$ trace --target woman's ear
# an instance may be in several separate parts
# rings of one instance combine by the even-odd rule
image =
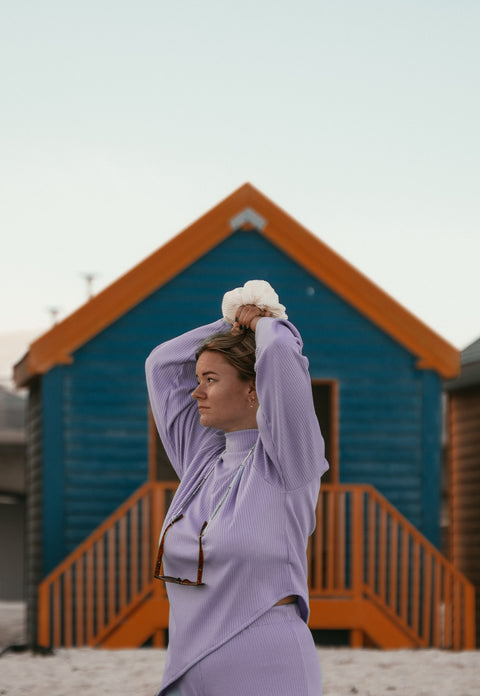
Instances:
[[[251,408],[255,407],[257,403],[257,395],[255,387],[255,384],[252,382],[249,387],[248,392],[248,401]]]

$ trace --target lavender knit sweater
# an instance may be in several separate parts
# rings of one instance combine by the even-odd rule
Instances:
[[[301,354],[302,340],[296,328],[285,319],[261,318],[256,327],[256,388],[259,405],[257,416],[258,429],[226,433],[201,426],[196,404],[190,394],[196,388],[195,353],[202,341],[214,333],[232,328],[222,320],[199,328],[158,346],[148,357],[146,365],[147,384],[154,417],[165,449],[181,481],[165,521],[165,527],[214,462],[218,460],[212,473],[183,511],[185,517],[169,530],[165,542],[164,573],[176,577],[196,578],[198,554],[198,537],[203,522],[208,519],[252,446],[256,445],[218,514],[208,526],[203,537],[204,561],[203,586],[191,587],[166,583],[170,604],[169,645],[160,694],[198,661],[233,637],[287,595],[298,595],[301,615],[306,622],[309,615],[306,552],[307,541],[315,526],[315,511],[321,476],[329,467],[324,457],[324,444],[314,410],[307,359]]]

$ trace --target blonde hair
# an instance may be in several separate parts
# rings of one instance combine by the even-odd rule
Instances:
[[[232,334],[231,332],[215,334],[205,340],[196,353],[196,361],[204,351],[216,352],[222,354],[227,361],[236,369],[240,379],[244,381],[255,380],[255,351],[256,345],[254,332],[249,329],[244,332],[239,334]]]

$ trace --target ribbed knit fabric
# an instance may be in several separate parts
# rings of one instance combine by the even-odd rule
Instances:
[[[166,696],[321,696],[322,691],[320,662],[310,630],[300,617],[298,608],[295,604],[273,607],[226,643],[197,663],[180,678],[167,692]]]
[[[166,583],[170,604],[169,645],[160,694],[195,664],[238,634],[285,596],[298,595],[300,617],[306,622],[309,614],[306,553],[307,541],[315,526],[315,511],[321,476],[328,467],[324,457],[324,446],[314,409],[307,359],[301,354],[302,342],[297,329],[287,320],[262,318],[256,326],[256,388],[259,405],[257,416],[258,429],[224,433],[200,425],[197,406],[190,394],[196,388],[195,353],[202,341],[214,333],[232,328],[223,320],[201,327],[157,347],[148,358],[146,366],[147,382],[153,414],[166,451],[181,481],[165,521],[166,526],[204,475],[224,451],[213,472],[183,511],[184,517],[168,531],[165,544],[164,572],[170,576],[196,579],[199,531],[252,445],[256,446],[243,471],[218,514],[208,527],[203,537],[205,586],[191,587]]]

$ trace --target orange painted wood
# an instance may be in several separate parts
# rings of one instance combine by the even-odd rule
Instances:
[[[138,504],[137,502],[132,508],[130,512],[130,552],[129,556],[130,574],[130,596],[133,600],[138,592]]]
[[[84,589],[83,556],[75,561],[75,581],[76,593],[75,591],[76,607],[75,643],[78,647],[85,643],[84,625],[84,616],[83,612],[84,602]]]
[[[390,529],[390,560],[389,564],[390,568],[389,589],[389,599],[388,603],[391,609],[396,612],[397,610],[397,597],[398,583],[397,579],[398,567],[398,524],[397,520],[392,519]]]
[[[52,590],[53,598],[53,641],[55,645],[61,644],[61,614],[62,616],[61,607],[60,584],[60,579],[57,579],[53,584]]]
[[[96,542],[97,574],[96,594],[97,602],[97,611],[96,615],[97,623],[97,632],[100,632],[103,628],[105,624],[105,551],[104,538],[102,537]]]
[[[44,578],[43,582],[47,582],[57,576],[63,573],[77,559],[83,556],[86,550],[106,533],[131,507],[135,502],[143,497],[150,490],[150,484],[147,482],[138,489],[109,517],[91,534],[49,574]],[[171,484],[159,483],[163,490],[172,488]]]
[[[439,564],[434,565],[433,605],[434,607],[433,624],[433,644],[439,647],[442,643],[442,619],[440,610],[441,604],[441,568]]]
[[[119,532],[118,561],[119,567],[119,608],[122,609],[127,605],[127,575],[128,561],[127,538],[126,540],[127,532],[126,526],[127,518],[125,514],[118,522]]]
[[[363,630],[359,629],[351,629],[349,637],[349,644],[351,648],[355,649],[362,648],[364,644],[364,634]]]
[[[153,635],[153,646],[156,648],[165,648],[166,646],[165,633],[165,629],[157,629]]]
[[[151,552],[152,546],[152,539],[150,519],[151,513],[151,499],[153,492],[149,490],[149,494],[142,501],[142,539],[141,544],[142,548],[141,569],[141,584],[143,588],[151,579],[153,573],[154,563]]]
[[[116,569],[116,528],[114,524],[107,532],[107,602],[108,612],[108,623],[114,620],[116,612],[116,580],[117,576]]]
[[[295,261],[418,357],[418,367],[436,370],[445,378],[458,376],[460,365],[459,352],[350,264],[251,185],[247,183],[241,187],[115,282],[34,342],[26,356],[15,366],[14,373],[17,386],[25,386],[34,375],[45,373],[55,365],[72,363],[72,353],[81,346],[232,234],[230,219],[249,206],[267,220],[262,234]]]
[[[152,565],[154,564],[157,554],[161,529],[166,513],[165,498],[161,489],[155,486],[152,493],[151,527],[152,531],[152,542],[151,555]]]
[[[449,648],[453,648],[452,631],[452,599],[451,594],[452,590],[450,574],[444,570],[444,627],[443,647]]]
[[[156,466],[157,453],[156,434],[157,432],[150,404],[149,403],[148,410],[148,450],[149,472],[149,481],[154,483],[157,479],[157,464]]]
[[[347,552],[346,543],[346,508],[345,501],[346,493],[342,491],[338,493],[337,518],[337,527],[338,531],[337,540],[337,548],[335,553],[336,579],[335,585],[339,588],[340,591],[345,591],[346,587],[346,578],[345,573],[346,569],[345,565]]]
[[[413,556],[412,560],[413,566],[413,578],[412,591],[413,597],[411,598],[412,614],[412,625],[415,632],[418,633],[419,627],[419,612],[420,600],[419,596],[420,584],[420,550],[418,542],[414,540],[413,545]]]
[[[457,650],[461,649],[461,633],[462,623],[460,618],[458,609],[461,605],[461,588],[458,584],[454,584],[453,589],[453,604],[455,608],[453,615],[452,637],[453,641],[453,649]]]
[[[364,541],[364,492],[362,487],[356,487],[352,494],[352,502],[353,508],[351,520],[352,558],[352,588],[354,595],[358,600],[361,597],[364,583],[364,550],[365,546]]]
[[[468,620],[470,616],[474,614],[475,608],[475,590],[473,585],[469,583],[470,584],[464,585],[464,602],[465,612],[467,615],[463,620],[463,649],[470,650],[475,649],[476,643],[476,635],[475,622]]]
[[[379,541],[378,554],[379,582],[379,593],[382,600],[386,603],[387,585],[387,577],[386,579],[387,571],[387,514],[385,508],[381,507],[379,513]]]
[[[103,630],[95,635],[90,644],[91,647],[102,647],[107,637],[117,630],[117,628],[123,624],[125,620],[150,598],[154,596],[155,592],[155,585],[153,580],[136,596],[136,598],[116,614],[113,619],[104,626]]]
[[[408,609],[409,593],[408,588],[409,554],[409,536],[406,529],[402,528],[401,541],[402,541],[401,552],[401,566],[400,575],[401,579],[400,594],[400,614],[404,622],[407,622],[408,618]]]
[[[423,591],[422,603],[423,607],[423,614],[422,618],[423,628],[422,635],[425,645],[430,645],[431,639],[432,598],[432,561],[430,557],[425,558],[424,570]]]
[[[325,532],[324,523],[325,516],[324,503],[325,496],[322,493],[319,497],[316,510],[317,522],[314,540],[314,566],[315,570],[314,574],[315,580],[315,590],[316,588],[319,592],[323,586],[324,560],[325,556],[324,537]]]
[[[72,569],[68,568],[65,572],[64,577],[64,622],[64,644],[67,649],[73,646],[73,638],[72,611],[73,605],[72,598],[73,600],[72,590]]]
[[[312,608],[322,603],[322,616],[313,611],[311,625],[317,628],[341,627],[353,632],[353,642],[363,632],[366,640],[387,648],[408,645],[466,648],[474,646],[474,589],[410,523],[371,486],[323,485],[317,510],[318,522],[311,551],[323,560],[313,559],[316,577],[315,586],[310,587]],[[175,484],[152,483],[142,489],[142,496],[133,495],[123,507],[123,520],[115,513],[102,525],[103,535],[93,534],[79,556],[78,550],[43,582],[39,589],[39,640],[42,645],[59,644],[119,645],[126,633],[125,625],[129,625],[128,645],[149,633],[155,644],[163,640],[169,613],[162,610],[162,618],[146,619],[145,604],[154,600],[166,608],[168,604],[163,584],[152,579],[154,543],[152,529],[157,537],[166,506],[166,492],[174,490]],[[117,564],[117,557],[132,553],[137,557],[139,548],[133,542],[140,519],[142,528],[140,568],[145,565],[145,554],[149,571],[135,597],[134,586],[126,583],[126,563]],[[366,539],[370,552],[378,546],[384,552],[377,578],[375,565],[369,567],[366,583],[363,569]],[[105,586],[107,590],[108,619],[106,624],[98,614],[106,607],[102,604]],[[350,544],[346,546],[346,510],[351,509]],[[396,590],[400,588],[400,607],[396,606]],[[345,573],[348,566],[351,577],[347,587]],[[337,554],[351,554],[348,563]],[[364,505],[367,509],[367,523],[364,529]],[[407,584],[410,576],[414,579],[413,588]],[[97,616],[93,613],[96,597]],[[75,592],[75,610],[71,592]],[[75,639],[71,636],[75,622]],[[391,546],[387,552],[387,538]],[[366,562],[371,566],[370,555]]]
[[[88,644],[94,634],[94,613],[95,609],[94,600],[94,548],[92,545],[86,552],[86,630],[86,635],[85,640]]]
[[[38,614],[37,639],[39,646],[46,647],[50,647],[51,643],[50,632],[50,584],[41,583],[39,587],[38,596]]]
[[[335,511],[335,499],[334,495],[327,495],[326,500],[326,535],[327,539],[326,546],[327,551],[326,584],[326,589],[332,592],[334,589],[334,567],[336,547]]]
[[[124,619],[117,629],[104,639],[101,647],[110,649],[123,648],[135,648],[144,643],[155,634],[156,631],[168,625],[169,606],[167,600],[149,599],[138,607],[137,609]]]
[[[368,499],[368,527],[367,531],[368,547],[368,582],[374,593],[376,584],[376,568],[377,548],[376,509],[375,501],[371,498]]]
[[[329,599],[312,599],[310,603],[311,608],[309,626],[313,628],[319,625],[326,629],[362,630],[374,644],[387,649],[416,647],[416,643],[401,627],[392,623],[388,616],[383,613],[380,608],[367,600],[339,600],[333,598]]]

